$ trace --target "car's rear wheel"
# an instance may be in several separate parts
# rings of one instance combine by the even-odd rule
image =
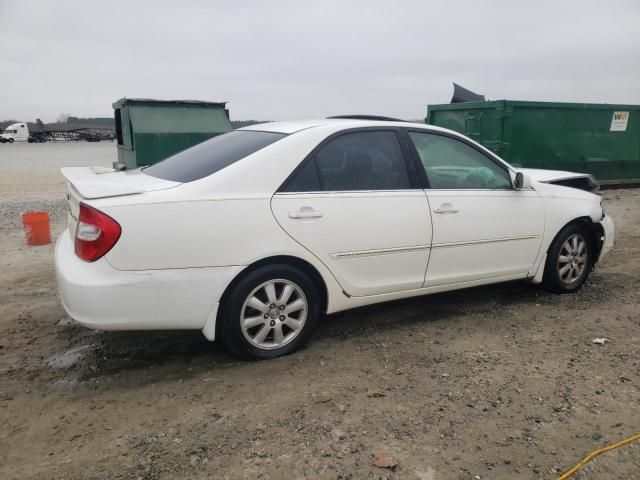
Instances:
[[[306,274],[298,269],[288,265],[272,265],[259,268],[241,279],[230,294],[222,307],[221,324],[221,333],[224,344],[233,353],[241,358],[260,359],[267,359],[289,354],[297,350],[309,339],[316,325],[320,312],[320,297],[316,286]]]
[[[554,241],[548,252],[543,279],[543,284],[547,289],[556,293],[571,293],[579,289],[586,281],[593,266],[593,259],[592,254],[593,246],[591,237],[585,227],[575,224],[564,228]]]
[[[11,137],[8,141],[10,144],[14,143],[14,139],[12,138]]]

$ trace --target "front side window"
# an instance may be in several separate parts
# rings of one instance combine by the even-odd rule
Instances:
[[[396,133],[392,131],[364,131],[341,135],[329,141],[308,161],[287,184],[283,190],[287,192],[330,191],[394,190],[411,188],[409,176],[403,154]]]
[[[506,170],[483,154],[465,143],[450,137],[429,133],[409,132],[410,137],[417,151],[422,164],[426,172],[431,189],[511,189],[512,185],[509,174]]]
[[[252,154],[286,136],[286,134],[281,133],[244,130],[238,130],[217,136],[178,153],[160,162],[145,168],[144,172],[152,176],[177,182],[189,182],[206,177]]]

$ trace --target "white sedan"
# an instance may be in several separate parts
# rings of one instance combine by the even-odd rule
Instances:
[[[58,240],[54,257],[62,302],[70,317],[89,327],[102,330],[199,329],[209,341],[219,337],[231,352],[247,358],[271,358],[297,351],[309,338],[322,315],[384,301],[524,278],[558,293],[573,292],[584,283],[593,267],[613,245],[613,224],[602,208],[600,196],[586,190],[595,183],[589,175],[513,168],[490,151],[456,132],[421,124],[358,116],[254,125],[218,136],[146,168],[120,172],[96,167],[63,168],[68,185],[69,228]]]

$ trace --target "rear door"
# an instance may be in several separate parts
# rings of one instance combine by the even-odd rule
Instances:
[[[452,284],[479,280],[524,278],[531,269],[539,252],[544,230],[544,207],[536,190],[514,190],[507,167],[471,144],[456,137],[434,132],[410,131],[408,135],[426,175],[428,186],[426,191],[433,217],[433,237],[431,255],[424,283],[424,287]]]
[[[394,129],[359,129],[346,131],[328,138],[303,161],[272,199],[272,210],[278,222],[288,234],[317,257],[330,269],[346,292],[353,296],[363,296],[414,289],[422,287],[431,241],[431,221],[426,195],[419,185],[415,168],[407,161],[398,131]]]

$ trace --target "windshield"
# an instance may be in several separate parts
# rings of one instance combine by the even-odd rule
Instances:
[[[217,136],[176,154],[158,163],[143,169],[146,174],[167,180],[179,182],[188,182],[200,179],[210,175],[252,154],[286,136],[286,134],[271,132],[237,130]]]

